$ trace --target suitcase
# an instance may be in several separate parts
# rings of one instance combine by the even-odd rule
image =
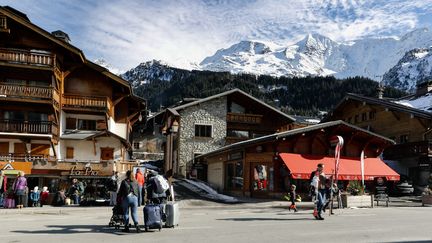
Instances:
[[[161,230],[162,226],[161,213],[161,206],[157,204],[148,204],[143,208],[144,218],[144,223],[145,231],[147,231],[150,229],[157,229]]]
[[[15,208],[15,200],[11,198],[5,198],[4,201],[4,208]]]
[[[179,204],[176,202],[171,202],[171,201],[167,203],[165,208],[166,218],[165,226],[168,227],[174,227],[179,225],[179,216],[180,218],[179,209]]]

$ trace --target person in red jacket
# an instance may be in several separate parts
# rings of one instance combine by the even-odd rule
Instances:
[[[142,173],[140,168],[137,168],[135,176],[135,178],[138,184],[139,195],[138,198],[138,207],[143,204],[144,204],[143,195],[143,188],[145,181],[145,179],[143,173]]]

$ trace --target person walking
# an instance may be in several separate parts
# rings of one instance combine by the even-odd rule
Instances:
[[[291,205],[290,205],[289,210],[290,212],[292,208],[293,209],[295,213],[296,211],[297,213],[296,203],[295,205],[296,197],[296,186],[292,184],[290,188],[290,193],[289,191]]]
[[[131,214],[136,230],[138,233],[141,231],[139,227],[137,214],[138,200],[139,193],[138,190],[138,184],[135,179],[131,170],[126,172],[126,177],[121,183],[118,195],[121,199],[122,206],[124,214],[124,220],[125,228],[121,231],[125,232],[129,232],[129,209],[131,210]]]
[[[326,191],[325,187],[326,179],[325,175],[323,171],[324,169],[324,165],[320,163],[320,164],[317,165],[317,169],[314,174],[314,176],[312,179],[312,185],[314,188],[316,196],[316,206],[313,213],[314,217],[318,220],[324,220],[324,219],[321,214],[323,208],[326,200]]]
[[[25,199],[24,197],[26,196],[25,192],[27,185],[27,181],[25,177],[24,178],[25,173],[23,171],[19,171],[18,174],[18,176],[13,184],[12,188],[16,197],[16,206],[18,209],[22,209],[24,205]]]
[[[117,171],[113,171],[113,174],[109,181],[108,190],[109,190],[110,198],[110,206],[115,206],[117,203],[117,197],[118,183],[119,185],[118,180],[119,178],[118,173]]]
[[[138,184],[138,189],[139,193],[138,198],[138,207],[144,204],[143,195],[143,190],[145,182],[145,179],[143,173],[142,173],[140,168],[137,168],[135,176],[135,178]]]

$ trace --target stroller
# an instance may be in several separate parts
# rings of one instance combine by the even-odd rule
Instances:
[[[123,210],[121,206],[122,205],[117,204],[112,208],[113,214],[111,218],[109,223],[109,227],[115,227],[115,229],[119,229],[120,227],[124,225],[124,215]]]

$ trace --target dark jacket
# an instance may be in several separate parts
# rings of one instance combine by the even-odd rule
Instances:
[[[131,181],[128,179],[126,179],[121,182],[120,188],[118,193],[118,197],[122,197],[120,198],[126,197],[129,193],[133,193],[135,196],[139,196],[139,194],[138,185],[136,181]]]
[[[296,197],[296,193],[295,190],[290,189],[289,196],[290,194],[290,202],[294,204],[295,204]]]

